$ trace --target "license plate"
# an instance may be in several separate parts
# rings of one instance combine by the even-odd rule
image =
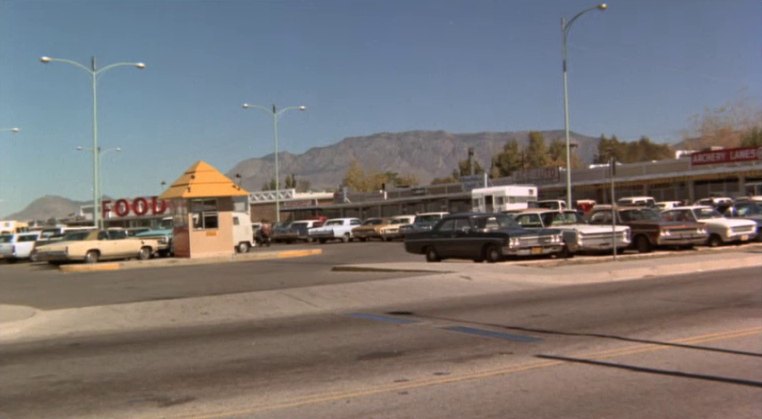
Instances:
[[[740,239],[742,241],[747,241],[749,238],[749,236],[747,235],[742,235]]]
[[[534,255],[538,254],[542,254],[543,249],[541,248],[543,247],[532,247],[531,250],[531,254]]]

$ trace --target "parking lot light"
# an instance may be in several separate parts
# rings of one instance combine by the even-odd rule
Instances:
[[[100,149],[98,143],[97,95],[97,79],[98,75],[104,72],[117,67],[128,66],[134,67],[141,70],[147,68],[143,62],[120,62],[108,65],[99,69],[96,64],[96,60],[94,56],[91,59],[90,68],[78,62],[67,59],[43,56],[39,59],[44,65],[53,62],[59,62],[71,65],[80,69],[90,74],[92,87],[92,127],[93,145],[91,149],[93,152],[93,219],[95,228],[103,228],[103,223],[100,205],[100,189],[99,185],[100,167]]]
[[[275,189],[276,223],[280,223],[280,207],[279,184],[279,148],[278,125],[279,116],[287,111],[292,110],[306,111],[307,107],[303,105],[286,107],[278,110],[274,104],[273,104],[271,109],[260,105],[246,103],[242,103],[242,108],[246,110],[251,109],[258,109],[272,115],[273,119],[274,140],[275,156]]]

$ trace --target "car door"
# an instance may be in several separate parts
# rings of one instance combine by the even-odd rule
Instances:
[[[471,258],[478,257],[481,250],[478,241],[477,234],[469,217],[464,217],[456,219],[456,220],[452,237],[450,241],[450,251],[452,257]]]

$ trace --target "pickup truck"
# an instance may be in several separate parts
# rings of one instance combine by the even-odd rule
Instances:
[[[14,262],[17,260],[30,258],[31,253],[35,247],[35,243],[39,239],[40,235],[39,230],[34,232],[18,233],[0,236],[0,257],[10,262]]]
[[[308,229],[308,234],[311,240],[316,240],[322,244],[329,240],[339,240],[346,242],[353,240],[352,229],[361,225],[361,220],[357,218],[335,218],[326,220],[322,226]]]
[[[96,263],[101,260],[127,259],[134,258],[142,260],[148,259],[158,250],[158,241],[154,239],[144,239],[127,236],[117,231],[97,230],[66,233],[62,240],[53,242],[37,247],[34,251],[36,260],[48,262],[52,264],[58,264],[77,261],[88,263]]]

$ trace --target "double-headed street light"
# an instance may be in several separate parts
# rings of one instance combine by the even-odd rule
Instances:
[[[561,26],[563,38],[563,73],[564,105],[565,134],[566,156],[566,172],[567,208],[572,208],[571,179],[571,162],[569,122],[568,97],[567,65],[568,51],[567,44],[569,32],[572,25],[579,17],[588,12],[595,10],[605,11],[608,7],[606,3],[602,3],[584,10],[578,13],[568,21],[562,17],[561,22]]]
[[[273,119],[274,138],[275,158],[275,195],[276,217],[276,223],[280,223],[280,207],[279,174],[279,162],[278,158],[279,153],[278,122],[280,115],[287,111],[292,110],[306,111],[307,107],[302,105],[286,107],[278,110],[273,103],[272,109],[259,105],[245,103],[241,106],[245,109],[258,109],[272,115]]]
[[[92,83],[92,128],[93,144],[92,148],[93,152],[93,206],[94,226],[97,228],[103,228],[102,212],[100,202],[100,189],[99,185],[100,167],[100,149],[98,143],[97,102],[97,78],[99,74],[114,68],[124,66],[130,66],[139,69],[143,69],[147,66],[141,62],[122,62],[111,64],[101,68],[97,68],[95,56],[91,58],[91,63],[89,68],[84,65],[71,60],[44,56],[40,58],[41,63],[59,62],[71,65],[83,70],[91,75]]]

